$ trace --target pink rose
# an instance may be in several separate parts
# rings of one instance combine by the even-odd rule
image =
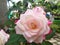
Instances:
[[[8,40],[9,36],[9,34],[5,33],[2,28],[0,31],[0,45],[4,45]]]
[[[46,13],[43,8],[44,7],[34,7],[33,10],[35,12],[36,14],[36,12],[41,14],[46,15]]]
[[[52,23],[49,19],[48,22],[49,27]]]
[[[45,39],[45,35],[49,33],[50,29],[48,25],[48,20],[44,14],[43,15],[43,11],[42,8],[41,8],[37,10],[36,9],[38,8],[33,9],[31,10],[32,9],[27,9],[27,11],[23,14],[21,14],[20,18],[16,24],[15,29],[16,29],[16,33],[19,34],[23,35],[25,38],[29,43],[33,42],[38,43],[43,43],[41,42]],[[38,12],[37,13],[37,11],[38,11]],[[42,11],[42,12],[41,13],[41,11]]]
[[[15,19],[15,24],[18,20],[19,19]]]

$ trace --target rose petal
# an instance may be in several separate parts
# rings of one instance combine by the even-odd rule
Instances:
[[[16,29],[16,33],[19,34],[23,34],[21,30],[17,25],[15,28]]]
[[[26,30],[25,29],[23,25],[20,20],[16,23],[17,25],[21,30],[22,31]]]
[[[48,22],[49,27],[52,23],[51,21],[48,21]]]
[[[42,7],[35,7],[34,9],[33,7],[33,12],[38,13],[36,14],[41,14],[45,15],[46,14]]]
[[[1,37],[5,44],[7,42],[10,36],[8,35],[10,34],[6,34],[3,30],[4,29],[1,29],[0,34],[2,37]]]
[[[43,35],[39,37],[33,42],[38,43],[42,43],[42,42],[45,38],[45,36]]]

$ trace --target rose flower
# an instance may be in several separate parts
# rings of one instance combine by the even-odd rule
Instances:
[[[5,33],[2,28],[0,31],[0,45],[6,45],[4,44],[8,41],[9,37],[9,34]]]
[[[16,24],[15,29],[16,29],[16,33],[19,34],[23,35],[28,42],[31,43],[33,42],[38,43],[42,43],[43,40],[45,40],[45,35],[49,33],[50,29],[48,25],[48,20],[44,14],[45,13],[43,9],[40,7],[36,7],[32,9],[27,9],[27,11],[23,14],[21,14],[20,18]]]

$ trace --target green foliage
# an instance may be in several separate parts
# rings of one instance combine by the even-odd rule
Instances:
[[[5,22],[4,25],[5,26],[7,26],[13,28],[15,27],[15,25],[14,21],[9,20]]]
[[[60,10],[59,12],[60,8],[59,9],[60,5],[60,2],[56,3],[58,4],[53,4],[53,3],[49,5],[51,5],[50,8],[50,12],[55,15],[60,15]]]
[[[5,44],[8,45],[19,45],[19,43],[18,42],[20,37],[19,36],[15,34],[11,34],[9,41]]]
[[[6,45],[20,45],[20,41],[21,42],[25,43],[26,42],[25,38],[21,35],[16,34],[12,33],[14,34],[10,34],[10,38],[8,42],[7,41]]]
[[[53,44],[47,41],[43,41],[41,45],[53,45]]]
[[[60,24],[60,20],[54,20],[55,21],[52,23],[57,24],[59,25]]]
[[[54,31],[53,28],[51,33],[46,35],[46,39],[48,40],[52,38],[55,34],[55,29]]]
[[[60,20],[54,20],[53,24],[51,26],[52,29],[56,30],[57,33],[60,33]]]
[[[29,2],[34,3],[34,1],[32,0],[28,0]]]
[[[53,16],[55,17],[53,18],[60,19],[60,16]]]

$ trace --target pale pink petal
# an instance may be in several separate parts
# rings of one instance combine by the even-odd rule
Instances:
[[[27,36],[26,37],[30,38],[31,36],[29,32],[27,31],[26,31],[23,33]]]
[[[17,26],[15,27],[16,31],[16,34],[23,34],[23,33],[19,27]]]
[[[31,14],[21,14],[21,16],[20,16],[20,20],[22,23],[25,23],[28,20],[30,19],[33,18],[33,14],[31,13]],[[28,19],[28,18],[30,18]]]
[[[23,34],[25,38],[29,43],[33,42],[33,38],[31,39],[30,40],[31,36],[29,39],[25,33]]]
[[[18,22],[15,24],[22,30],[20,31],[25,31],[25,29],[23,25],[19,19]]]
[[[52,30],[50,30],[48,34],[51,34],[52,32]]]
[[[33,14],[33,11],[30,9],[26,9],[28,10],[24,13],[28,15]]]
[[[5,44],[7,42],[10,36],[10,35],[4,32],[3,29],[1,29],[0,34],[1,35],[4,42]]]
[[[49,33],[50,29],[49,27],[45,27],[41,30],[40,35],[45,35]]]
[[[50,29],[48,25],[46,27],[45,34],[44,32],[45,35],[49,33]]]
[[[41,14],[45,15],[46,14],[42,7],[35,7],[34,9],[33,7],[33,12],[38,13],[36,14]]]
[[[45,41],[45,36],[43,35],[39,37],[33,42],[38,43],[42,43],[43,41],[44,39]]]
[[[27,37],[27,36],[28,35],[24,34],[25,39],[30,43],[34,42],[34,41],[36,38],[36,36]]]

